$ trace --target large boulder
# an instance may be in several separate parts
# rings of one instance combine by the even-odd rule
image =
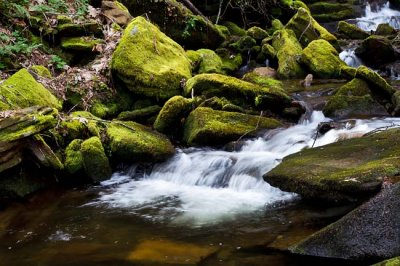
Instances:
[[[303,47],[307,46],[311,41],[318,39],[323,39],[329,42],[336,47],[337,45],[337,41],[336,37],[318,23],[310,14],[307,10],[303,8],[299,8],[297,13],[291,19],[286,25],[285,28],[293,30]]]
[[[105,153],[104,149],[100,140],[98,137],[91,137],[81,143],[80,151],[82,155],[83,166],[86,174],[93,182],[98,182],[103,181],[111,177],[112,171],[107,157]]]
[[[173,146],[167,137],[149,128],[134,122],[130,122],[112,121],[107,129],[108,145],[108,150],[110,151],[111,159],[115,162],[130,162],[128,163],[137,162],[148,162],[161,161],[166,159],[174,154],[174,148]]]
[[[292,30],[283,29],[275,32],[273,36],[273,40],[272,45],[277,52],[276,56],[278,60],[278,66],[277,73],[279,78],[284,79],[297,78],[301,78],[305,76],[305,73],[300,65],[298,61],[300,59],[302,52],[302,48],[297,40],[296,36]]]
[[[281,126],[281,123],[275,119],[258,116],[249,115],[235,112],[218,111],[205,107],[199,107],[192,111],[186,120],[185,124],[183,140],[190,145],[222,145],[228,142],[237,140],[242,137],[246,136],[247,137],[254,136],[259,131],[263,129],[271,129]]]
[[[139,16],[146,14],[150,20],[159,26],[162,31],[174,40],[188,49],[208,48],[213,49],[217,48],[224,40],[224,36],[212,23],[200,16],[194,14],[181,3],[175,0],[161,0],[155,1],[139,0],[137,1],[127,0],[120,1],[127,7],[133,16]]]
[[[369,37],[371,35],[370,34],[359,28],[356,25],[348,23],[349,22],[344,21],[340,21],[338,24],[337,32],[340,37],[350,39],[363,40]]]
[[[266,109],[270,108],[273,109],[280,109],[286,107],[290,102],[290,97],[285,93],[272,87],[267,87],[258,85],[238,79],[233,77],[216,74],[200,74],[188,80],[185,87],[185,95],[190,96],[192,93],[197,96],[204,96],[208,98],[215,96],[225,97],[233,103],[243,107],[257,107],[259,106]],[[274,102],[270,106],[266,106],[260,101],[264,98],[274,99]]]
[[[372,260],[392,258],[400,255],[400,184],[396,184],[385,188],[378,195],[345,216],[336,222],[326,227],[290,248],[290,252],[303,255],[364,261],[362,260]],[[393,264],[378,264],[381,265],[398,265],[399,258],[392,260]]]
[[[355,77],[366,81],[370,87],[371,90],[375,93],[382,96],[382,97],[387,99],[390,101],[392,96],[395,92],[395,89],[390,85],[389,85],[387,81],[374,71],[364,66],[360,66],[359,68],[358,66],[356,73],[355,72]]]
[[[34,106],[46,106],[58,109],[61,109],[62,103],[48,90],[44,87],[41,83],[37,82],[27,69],[21,69],[2,83],[0,83],[0,111],[3,110],[24,108]]]
[[[303,49],[302,57],[302,61],[310,70],[315,77],[323,78],[327,79],[334,78],[339,78],[341,74],[341,66],[346,64],[339,58],[339,55],[335,48],[328,42],[324,40],[320,39],[321,40],[315,40],[309,43],[307,47]]]
[[[360,57],[366,65],[373,67],[379,67],[386,63],[392,62],[396,60],[396,53],[389,39],[382,36],[372,35],[363,41],[359,47],[355,51],[356,55]]]
[[[330,22],[344,20],[352,18],[361,17],[363,14],[361,7],[353,4],[347,3],[325,2],[319,2],[310,4],[309,7],[312,14],[315,19],[320,22]]]
[[[223,63],[221,59],[214,51],[207,49],[200,49],[196,51],[198,53],[200,57],[198,73],[218,73],[222,74],[226,73],[222,70],[223,64]]]
[[[111,69],[116,78],[122,82],[129,90],[138,95],[159,99],[166,99],[181,93],[181,81],[191,77],[191,66],[183,48],[163,33],[155,26],[142,17],[137,17],[129,24],[124,33],[118,46],[113,54],[111,65]]]
[[[371,195],[379,190],[384,178],[398,175],[400,173],[399,146],[400,129],[394,129],[380,133],[360,138],[356,138],[342,141],[321,147],[303,150],[299,152],[284,158],[282,163],[268,173],[264,175],[264,180],[272,185],[284,190],[298,193],[306,199],[317,201],[325,201],[329,203],[344,203],[357,201]]]
[[[329,99],[323,111],[326,116],[333,117],[336,119],[341,119],[371,116],[371,117],[382,116],[388,115],[388,114],[384,107],[381,105],[373,98],[372,93],[367,83],[363,80],[355,78],[343,86],[331,97]]]

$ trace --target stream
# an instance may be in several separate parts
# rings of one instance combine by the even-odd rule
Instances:
[[[263,181],[262,176],[281,162],[284,157],[306,148],[325,145],[345,138],[358,137],[380,127],[400,126],[400,118],[383,118],[340,121],[341,127],[316,138],[317,127],[322,122],[330,122],[320,111],[314,111],[297,125],[264,132],[256,138],[244,140],[228,151],[209,148],[196,148],[178,149],[175,155],[165,162],[148,167],[136,165],[124,167],[109,179],[94,187],[66,191],[54,188],[39,193],[27,202],[14,204],[0,213],[0,265],[208,265],[342,265],[358,265],[353,262],[298,257],[280,251],[336,220],[351,210],[355,206],[347,206],[327,208],[306,205],[299,195],[282,191]],[[365,17],[358,19],[360,27],[368,30],[389,19],[397,29],[400,25],[392,16],[400,16],[400,12],[392,10],[386,5],[374,13],[367,4]],[[342,60],[353,66],[362,63],[351,55],[351,49],[341,53]],[[305,101],[317,97],[310,93]]]

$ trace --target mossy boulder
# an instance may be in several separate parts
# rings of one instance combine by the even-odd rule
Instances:
[[[256,103],[256,98],[259,97],[272,98],[278,103],[282,103],[287,104],[288,96],[273,88],[265,87],[241,80],[233,77],[216,74],[200,74],[188,80],[185,87],[185,95],[190,96],[192,93],[197,96],[205,96],[206,98],[210,98],[214,96],[225,97],[234,104],[243,107],[257,107],[260,102]],[[262,107],[267,107],[263,105]]]
[[[355,25],[353,24],[351,24],[345,21],[340,21],[338,24],[337,32],[340,37],[348,39],[364,40],[370,36],[370,34],[361,29]]]
[[[368,86],[367,82],[361,79],[356,79],[352,80],[344,85],[338,90],[334,96],[330,97],[323,110],[323,111],[326,116],[333,117],[337,119],[341,119],[363,117],[368,116],[372,117],[389,115],[388,114],[384,107],[381,105],[373,98],[372,93]]]
[[[278,19],[274,19],[273,21],[272,19],[271,26],[271,30],[270,28],[271,32],[269,33],[273,34],[274,32],[278,30],[282,30],[284,27],[284,26],[280,20]]]
[[[199,74],[204,73],[217,73],[224,74],[224,73],[223,69],[222,71],[223,63],[221,59],[214,51],[207,49],[200,49],[196,51],[200,56],[200,60],[198,72]]]
[[[191,67],[192,73],[197,73],[200,63],[202,59],[200,53],[196,52],[198,51],[191,50],[187,50],[186,52],[186,56],[187,56],[191,64]]]
[[[316,148],[306,149],[284,158],[282,163],[268,173],[264,175],[264,180],[273,186],[278,187],[283,190],[298,193],[304,198],[315,202],[322,201],[329,203],[335,204],[352,202],[361,200],[377,192],[381,187],[382,182],[385,177],[392,177],[400,174],[400,162],[399,158],[400,154],[400,129],[395,129],[364,137],[345,140],[339,142]]]
[[[230,44],[229,47],[240,53],[245,53],[249,51],[255,46],[257,45],[257,41],[253,38],[249,36],[246,35],[241,37],[235,42]]]
[[[57,26],[57,35],[61,37],[78,36],[91,36],[93,35],[98,37],[102,37],[103,34],[102,29],[100,24],[99,24],[95,21],[82,21],[84,22],[76,23],[59,23]]]
[[[272,88],[284,92],[283,86],[281,81],[275,79],[269,76],[265,76],[259,73],[261,72],[258,71],[253,71],[244,75],[242,79],[249,82],[265,87]]]
[[[259,130],[275,128],[281,126],[280,122],[274,119],[232,112],[219,111],[204,107],[199,107],[191,112],[185,123],[184,136],[183,138],[186,143],[190,145],[222,145],[227,143],[227,142],[236,140],[244,136],[254,136]]]
[[[375,32],[375,35],[380,35],[385,36],[392,35],[396,34],[396,30],[391,26],[387,23],[381,23],[383,24],[379,24]]]
[[[160,0],[150,2],[141,0],[139,1],[123,0],[121,2],[127,7],[133,16],[141,16],[144,14],[148,15],[149,20],[158,25],[163,32],[175,41],[189,49],[196,49],[204,48],[215,49],[225,40],[223,34],[209,21],[200,16],[193,14],[185,5],[178,1],[174,0]]]
[[[31,73],[35,74],[40,77],[47,78],[52,78],[52,75],[49,69],[46,67],[42,65],[34,65],[29,68],[29,69],[31,72]]]
[[[355,262],[360,261],[375,261],[395,257],[400,255],[400,221],[399,217],[400,209],[400,183],[383,187],[382,191],[378,195],[335,222],[315,233],[288,249],[293,253],[308,256],[342,259]],[[394,258],[392,262],[388,261],[377,265],[398,265],[399,259]]]
[[[82,155],[84,169],[86,174],[92,181],[96,183],[107,179],[111,177],[112,171],[107,157],[105,154],[104,149],[100,140],[98,137],[91,137],[81,143],[81,147],[80,151]]]
[[[223,35],[225,39],[229,37],[231,34],[228,28],[228,27],[221,25],[215,25],[215,26],[219,32]]]
[[[62,102],[59,100],[48,90],[41,84],[34,79],[27,69],[21,69],[16,73],[0,84],[0,110],[15,109],[23,108],[33,106],[46,106],[58,109],[61,109]]]
[[[157,116],[161,109],[162,108],[158,105],[154,105],[146,107],[139,109],[138,109],[131,111],[127,111],[121,112],[118,116],[118,120],[127,121],[134,121],[139,123],[146,124],[156,116]]]
[[[220,110],[224,111],[233,112],[245,113],[245,110],[239,106],[236,105],[230,102],[230,101],[223,97],[213,97],[208,99],[207,99],[200,103],[199,107],[207,107],[211,108],[215,110]]]
[[[65,159],[64,164],[66,172],[70,175],[75,175],[81,173],[83,174],[84,168],[84,164],[83,157],[81,151],[81,147],[83,140],[79,139],[74,139],[76,140],[71,141],[65,150]]]
[[[246,35],[246,31],[233,22],[229,21],[226,21],[222,24],[226,27],[227,27],[231,35],[242,36]]]
[[[389,39],[383,36],[372,35],[363,41],[359,47],[355,51],[356,55],[360,57],[366,65],[373,67],[379,67],[384,64],[395,61],[396,59],[396,53]]]
[[[315,40],[309,43],[307,47],[303,50],[301,58],[302,62],[308,67],[312,74],[316,77],[328,79],[333,78],[339,78],[341,73],[341,66],[345,64],[339,57],[339,55],[335,48],[328,42],[324,40],[320,39],[321,40]]]
[[[95,47],[104,42],[100,39],[98,39],[90,37],[70,37],[66,38],[61,39],[61,46],[65,51],[74,52],[93,52]]]
[[[306,47],[311,41],[319,39],[323,39],[331,43],[335,47],[337,47],[337,41],[336,37],[318,23],[311,15],[307,10],[303,8],[299,8],[297,12],[286,25],[285,28],[293,30],[297,38],[303,47]]]
[[[174,154],[174,148],[173,146],[167,137],[149,128],[134,122],[128,122],[114,121],[107,127],[108,147],[111,157],[114,162],[125,162],[129,163],[136,162],[152,162],[165,160]]]
[[[302,48],[300,44],[297,40],[296,36],[293,31],[285,29],[284,30],[276,31],[273,36],[273,40],[272,47],[277,51],[278,69],[277,68],[278,78],[282,79],[301,78],[305,76],[305,73],[302,68],[298,61],[300,59],[302,52]]]
[[[159,99],[167,99],[182,92],[180,86],[182,79],[189,79],[191,76],[191,64],[184,51],[183,48],[163,33],[155,26],[142,17],[136,17],[128,26],[124,32],[120,42],[112,56],[111,69],[115,77],[123,83],[129,90],[138,95]]]
[[[249,28],[246,32],[247,35],[251,37],[257,41],[260,41],[269,36],[268,32],[261,28],[256,26],[252,26],[254,27]]]
[[[355,77],[358,78],[365,80],[368,84],[373,92],[385,98],[390,100],[395,91],[393,87],[387,83],[387,81],[374,71],[365,66],[362,66],[358,67],[356,72]]]
[[[242,57],[240,53],[233,53],[229,50],[225,48],[220,48],[216,50],[216,52],[221,59],[222,61],[222,68],[223,72],[228,74],[233,73],[239,69],[243,62],[243,61]]]
[[[182,129],[184,120],[193,108],[194,103],[193,99],[188,99],[181,96],[174,96],[165,103],[158,115],[153,125],[154,129],[158,131],[167,135],[175,136],[180,133],[181,129]]]
[[[339,21],[358,17],[362,15],[362,13],[357,11],[354,5],[349,3],[343,3],[321,2],[317,2],[309,5],[310,10],[312,15],[317,21],[322,22],[328,22]]]

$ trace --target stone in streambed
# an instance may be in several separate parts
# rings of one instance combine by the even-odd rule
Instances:
[[[82,155],[83,162],[83,166],[86,174],[92,181],[96,183],[107,179],[111,177],[112,171],[108,159],[105,154],[104,149],[100,140],[98,137],[91,137],[81,143],[80,151]]]
[[[338,24],[338,26],[337,31],[340,36],[344,38],[351,39],[362,40],[367,38],[371,35],[370,34],[359,28],[355,25],[344,21],[340,21]]]
[[[366,65],[373,67],[379,67],[384,64],[395,61],[396,59],[396,53],[389,39],[382,36],[372,35],[363,41],[359,47],[355,51],[356,55],[360,57]]]

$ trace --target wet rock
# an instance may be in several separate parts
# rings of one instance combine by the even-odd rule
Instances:
[[[324,114],[327,116],[339,119],[353,118],[369,116],[371,117],[382,116],[387,116],[388,114],[384,107],[377,102],[373,97],[368,85],[364,80],[358,79],[354,79],[347,83],[338,90],[335,95],[330,98],[327,103],[323,110]]]
[[[173,96],[180,94],[181,88],[181,80],[191,78],[191,65],[182,47],[164,34],[156,27],[142,17],[136,17],[128,26],[124,32],[120,42],[112,56],[111,68],[114,76],[124,84],[129,90],[138,95],[149,97],[156,99],[168,99]]]
[[[276,186],[283,190],[299,193],[306,199],[313,200],[314,202],[323,201],[330,203],[341,203],[357,201],[369,196],[379,190],[382,182],[385,177],[391,177],[400,174],[400,164],[398,158],[398,148],[400,133],[400,129],[393,129],[380,133],[360,138],[349,139],[328,145],[316,148],[304,150],[284,158],[282,163],[275,168],[270,172],[264,175],[264,180],[274,186]]]
[[[0,111],[3,110],[24,108],[32,106],[46,106],[58,109],[61,109],[62,102],[56,98],[51,92],[44,87],[41,83],[37,82],[27,69],[21,69],[16,73],[0,84]]]
[[[335,48],[337,45],[337,40],[335,36],[330,33],[315,20],[305,8],[299,8],[298,11],[286,25],[285,28],[293,30],[300,42],[303,47],[307,46],[311,41],[319,39],[323,39],[331,43]]]
[[[203,96],[207,98],[210,98],[214,96],[225,97],[234,104],[243,107],[255,107],[260,106],[260,108],[267,107],[262,105],[262,97],[274,99],[277,103],[290,104],[290,97],[285,93],[272,87],[265,87],[241,80],[233,77],[216,74],[200,74],[188,80],[184,89],[185,95],[190,96],[192,93],[197,96]],[[256,98],[260,98],[257,102]],[[280,108],[284,108],[284,106],[280,106]]]
[[[64,166],[59,159],[48,145],[40,135],[36,135],[29,139],[28,147],[31,152],[35,157],[35,158],[42,166],[56,170],[63,170]]]
[[[381,23],[383,24],[379,24],[375,32],[376,35],[380,35],[385,36],[396,34],[396,30],[387,23]]]
[[[107,144],[108,150],[110,151],[111,159],[115,162],[121,163],[122,162],[148,162],[161,161],[166,159],[174,154],[174,148],[173,146],[167,137],[149,128],[134,122],[129,122],[113,121],[108,127],[106,132],[108,137]]]
[[[351,260],[382,259],[392,258],[400,255],[400,184],[396,184],[385,188],[378,195],[345,216],[338,221],[326,227],[299,243],[291,247],[290,251],[297,254],[322,257],[349,259]],[[396,257],[392,262],[398,261]]]
[[[382,36],[372,35],[363,41],[359,47],[355,51],[356,55],[360,57],[368,66],[375,67],[379,67],[382,65],[396,60],[396,54],[394,49],[392,45],[388,39]]]
[[[320,22],[330,22],[344,20],[352,18],[362,17],[363,13],[361,7],[353,4],[347,3],[320,2],[316,2],[309,5],[309,7],[313,17]]]
[[[132,17],[129,12],[129,11],[124,5],[117,1],[102,1],[101,4],[101,8],[104,15],[111,20],[119,25],[124,26],[128,24],[132,19]]]
[[[194,100],[185,98],[181,96],[174,96],[165,103],[158,115],[154,123],[154,129],[162,133],[169,135],[176,136],[182,130],[183,126],[183,122],[186,117],[194,106]]]
[[[340,61],[339,55],[335,48],[328,42],[324,40],[315,40],[310,42],[307,47],[303,50],[301,58],[302,62],[309,68],[312,74],[316,77],[328,79],[331,78],[339,78],[341,73],[341,66],[345,64],[341,59]]]
[[[277,73],[279,78],[281,79],[302,78],[305,74],[303,70],[298,61],[300,59],[302,52],[301,46],[297,40],[295,35],[293,31],[284,29],[285,30],[276,31],[273,36],[273,40],[272,45],[277,52],[276,56],[278,61],[278,66]]]
[[[250,115],[232,112],[219,111],[204,107],[199,107],[191,112],[187,119],[186,118],[183,140],[190,145],[222,145],[240,138],[246,136],[248,137],[253,136],[261,129],[270,129],[278,127],[282,124],[274,119]]]
[[[86,174],[92,181],[96,183],[107,179],[111,177],[112,171],[108,159],[105,154],[104,149],[100,140],[98,137],[91,137],[81,143],[80,151],[82,155],[83,165]]]
[[[378,74],[372,70],[364,66],[360,66],[357,70],[354,77],[362,79],[366,81],[370,87],[371,90],[385,98],[390,100],[395,91],[392,86],[387,83],[385,79],[384,79]]]
[[[363,40],[369,37],[371,35],[370,34],[357,27],[356,25],[348,23],[349,22],[344,21],[340,21],[338,24],[338,28],[337,29],[338,35],[343,38],[359,40]]]

